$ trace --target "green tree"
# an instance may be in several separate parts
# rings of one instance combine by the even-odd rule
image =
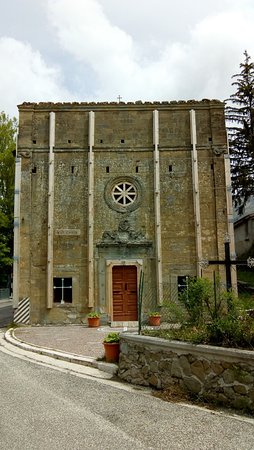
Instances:
[[[226,118],[228,122],[228,126],[229,146],[231,162],[232,188],[234,203],[237,208],[239,213],[242,213],[245,205],[250,196],[254,194],[254,65],[246,50],[244,53],[244,61],[240,65],[240,73],[233,75],[233,85],[236,89],[235,93],[230,96],[226,110]]]
[[[13,154],[15,150],[15,140],[17,129],[17,122],[15,118],[11,119],[2,111],[0,114],[0,286],[5,284],[12,269],[13,239],[13,219],[14,197],[14,185],[15,163],[15,159]]]

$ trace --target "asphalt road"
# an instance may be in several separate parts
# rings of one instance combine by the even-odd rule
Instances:
[[[173,449],[203,450],[207,449],[226,450],[254,450],[254,419],[215,412],[191,406],[164,402],[153,397],[149,391],[141,391],[130,386],[110,380],[101,380],[82,374],[74,374],[68,371],[68,363],[64,364],[64,370],[33,362],[7,353],[0,341],[0,449],[17,450],[94,449],[98,450]]]
[[[0,328],[8,326],[13,320],[13,310],[12,306],[2,306],[0,301]]]

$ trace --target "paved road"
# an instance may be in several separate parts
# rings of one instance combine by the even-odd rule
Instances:
[[[13,320],[13,309],[11,305],[5,306],[3,304],[2,305],[0,300],[0,302],[0,328],[8,326]]]
[[[225,450],[254,450],[254,420],[211,411],[195,407],[164,402],[151,396],[149,391],[136,389],[128,385],[105,379],[97,379],[95,369],[92,376],[82,373],[71,373],[67,362],[55,368],[43,363],[33,362],[18,354],[14,357],[0,341],[0,397],[1,401],[0,416],[0,449],[22,450],[44,450],[94,449],[98,450],[171,449],[204,450],[208,449]]]

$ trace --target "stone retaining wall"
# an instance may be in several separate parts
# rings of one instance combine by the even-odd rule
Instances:
[[[153,386],[160,389],[176,384],[186,388],[193,393],[201,396],[209,401],[215,401],[221,404],[239,409],[245,409],[254,412],[254,352],[245,350],[231,349],[202,345],[197,345],[176,341],[167,341],[162,339],[123,333],[121,337],[121,351],[119,365],[119,378],[134,384],[149,386]]]

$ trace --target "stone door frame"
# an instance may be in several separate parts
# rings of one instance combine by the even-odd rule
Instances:
[[[122,259],[108,260],[107,258],[106,263],[106,303],[109,317],[112,323],[113,315],[113,289],[112,285],[113,275],[112,270],[114,266],[135,266],[137,269],[137,286],[138,290],[139,288],[140,273],[143,266],[143,259]]]

